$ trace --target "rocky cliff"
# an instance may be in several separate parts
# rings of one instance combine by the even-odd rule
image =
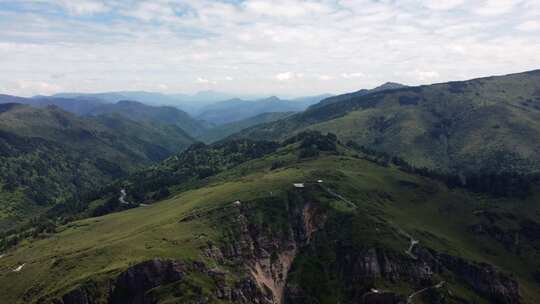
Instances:
[[[127,269],[111,279],[100,283],[86,283],[62,295],[55,303],[60,304],[74,304],[123,303],[150,304],[163,302],[164,296],[180,303],[245,303],[272,304],[293,303],[298,304],[320,302],[326,291],[335,300],[343,303],[386,304],[408,303],[411,299],[429,294],[434,299],[446,299],[444,303],[467,303],[467,300],[449,292],[444,281],[448,279],[463,285],[491,303],[518,304],[521,300],[519,286],[516,280],[489,264],[477,263],[415,245],[411,255],[377,243],[359,241],[351,243],[349,236],[332,226],[338,224],[344,231],[353,229],[348,220],[336,220],[333,213],[313,197],[301,192],[291,192],[284,198],[274,198],[238,203],[216,212],[199,213],[196,217],[185,217],[182,221],[227,215],[219,223],[224,226],[222,238],[218,240],[209,240],[201,249],[201,261],[150,260],[142,262]],[[406,286],[411,292],[388,289],[384,286]]]

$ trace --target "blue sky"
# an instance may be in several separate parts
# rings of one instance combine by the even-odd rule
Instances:
[[[107,0],[0,0],[0,93],[26,96],[69,91],[92,92],[123,90],[142,90],[169,93],[190,93],[202,90],[215,90],[243,94],[309,95],[327,92],[338,93],[373,87],[388,80],[413,85],[540,69],[540,1],[534,0],[283,0],[212,1],[206,0]]]

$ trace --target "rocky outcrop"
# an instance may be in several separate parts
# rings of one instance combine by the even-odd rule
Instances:
[[[341,291],[339,293],[352,303],[405,303],[404,296],[383,291],[372,292],[372,289],[376,289],[378,282],[383,281],[395,283],[408,283],[414,286],[425,286],[432,285],[432,278],[433,272],[430,266],[423,261],[412,259],[408,256],[401,253],[374,247],[360,250],[343,244],[335,244],[335,260],[331,263],[325,265],[326,271],[330,272],[338,278]],[[302,289],[299,284],[289,283],[286,290],[286,297],[290,303],[309,303],[310,296],[308,291]],[[318,248],[314,248],[312,252],[307,252],[304,254],[317,254]]]
[[[478,210],[473,213],[477,218],[477,222],[468,226],[469,231],[478,237],[490,238],[502,244],[506,250],[519,255],[533,249],[540,248],[540,223],[529,219],[520,219],[514,214],[507,212],[496,212],[488,210]]]
[[[415,290],[430,290],[434,292],[438,289],[445,290],[444,283],[439,277],[450,275],[458,281],[469,286],[471,290],[487,299],[492,303],[519,304],[521,299],[518,283],[510,276],[500,271],[490,264],[471,262],[461,258],[436,252],[419,246],[415,246],[414,253],[416,260],[402,253],[376,247],[363,249],[362,250],[341,244],[335,244],[335,261],[330,264],[325,265],[327,271],[337,276],[341,290],[340,294],[353,303],[406,303],[405,296],[382,290],[377,290],[377,285],[381,280],[392,283],[407,284]],[[300,288],[301,284],[288,282],[286,290],[286,297],[290,303],[309,303],[310,293]],[[306,254],[318,254],[315,252],[307,252]],[[456,295],[456,300],[460,299]]]
[[[250,279],[256,284],[265,296],[265,303],[283,303],[284,293],[289,271],[296,256],[301,248],[309,243],[313,235],[324,223],[324,217],[312,203],[308,202],[302,204],[288,205],[287,216],[287,226],[278,234],[267,227],[262,227],[249,221],[249,211],[241,210],[235,222],[236,231],[231,232],[221,251],[225,259],[235,262],[238,267],[245,267],[250,275]]]
[[[341,268],[340,271],[348,281],[350,281],[354,284],[361,284],[367,285],[377,279],[381,278],[392,282],[407,281],[420,284],[420,283],[431,280],[432,270],[424,261],[411,259],[401,254],[396,253],[378,248],[372,248],[361,251],[347,250],[341,246],[337,255],[339,264]]]
[[[113,304],[129,303],[138,304],[150,304],[153,302],[151,297],[146,294],[151,288],[182,280],[188,271],[204,271],[205,267],[201,264],[196,264],[188,265],[184,263],[176,261],[155,259],[141,263],[129,268],[118,276],[113,284],[113,289],[108,303]]]
[[[95,304],[102,303],[117,304],[122,303],[145,304],[150,304],[155,302],[147,292],[153,288],[162,285],[182,280],[188,271],[204,271],[204,265],[200,264],[186,264],[178,261],[154,259],[134,265],[120,274],[114,279],[99,283],[91,282],[87,282],[63,295],[60,299],[53,301],[58,304]]]
[[[61,300],[56,301],[56,303],[61,304],[91,304],[96,303],[94,300],[94,295],[90,294],[88,294],[87,290],[83,288],[78,288],[69,292],[63,296]]]
[[[518,282],[508,275],[502,272],[492,265],[485,263],[476,263],[468,261],[464,259],[446,254],[441,254],[424,248],[418,247],[415,252],[419,259],[424,261],[429,267],[437,272],[448,271],[461,281],[466,283],[472,289],[479,294],[484,296],[494,303],[516,304],[521,302],[521,296]]]
[[[494,303],[519,304],[521,299],[517,281],[488,264],[476,263],[418,246],[412,248],[413,259],[404,253],[376,245],[365,247],[351,244],[345,236],[342,240],[339,233],[328,235],[327,215],[314,203],[304,197],[298,197],[290,200],[279,212],[280,222],[276,225],[277,218],[272,218],[268,221],[257,219],[257,204],[242,203],[234,206],[234,212],[227,210],[231,215],[223,240],[219,242],[208,241],[200,250],[204,258],[215,262],[219,266],[209,269],[204,263],[154,259],[132,266],[113,279],[98,286],[86,284],[63,295],[57,304],[115,304],[119,303],[152,304],[157,302],[154,290],[158,287],[174,283],[175,292],[181,296],[187,285],[194,296],[186,303],[211,303],[219,300],[232,303],[247,304],[311,303],[309,292],[302,289],[303,285],[290,279],[289,274],[298,255],[312,256],[317,262],[319,252],[331,250],[333,257],[322,267],[339,281],[340,295],[352,303],[375,304],[397,304],[406,303],[406,295],[376,289],[378,283],[382,281],[407,284],[417,290],[429,289],[435,293],[444,290],[440,277],[452,276],[455,280],[468,285],[470,289]],[[184,284],[195,273],[209,282],[204,295],[201,287]],[[223,269],[234,268],[236,273],[232,274]]]
[[[476,264],[470,263],[462,259],[446,255],[441,255],[441,263],[461,279],[468,283],[474,290],[488,297],[494,303],[502,303],[511,304],[520,303],[521,298],[518,283],[512,278],[496,269],[494,266],[486,263]]]

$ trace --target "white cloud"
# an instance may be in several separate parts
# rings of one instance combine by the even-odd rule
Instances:
[[[519,1],[513,0],[485,0],[481,1],[478,1],[479,5],[473,10],[476,14],[483,15],[494,16],[503,14],[508,13],[519,3]]]
[[[198,77],[197,80],[198,83],[205,84],[211,83],[211,81],[209,79],[201,77]]]
[[[435,80],[440,77],[440,74],[436,71],[430,71],[418,70],[413,71],[415,72],[409,73],[413,76],[419,81],[422,82],[426,82],[426,81],[430,82]]]
[[[538,26],[540,5],[538,0],[421,0],[274,0],[246,0],[241,2],[206,0],[113,0],[109,1],[71,0],[18,0],[0,8],[0,84],[11,93],[24,95],[53,91],[45,86],[24,87],[13,84],[18,80],[36,83],[44,82],[69,91],[160,90],[189,93],[211,85],[216,90],[247,93],[293,95],[353,91],[392,80],[410,85],[523,71],[540,67],[540,30]],[[57,14],[59,7],[71,16]],[[166,84],[167,90],[158,84]]]
[[[355,72],[357,73],[342,73],[341,76],[346,79],[356,78],[360,78],[365,77],[365,74],[360,72]]]
[[[59,92],[63,90],[61,86],[43,81],[25,80],[19,80],[12,83],[8,83],[6,87],[2,89],[8,93],[12,92],[16,93],[21,92],[27,92],[25,96],[35,95],[42,94],[54,94]]]
[[[465,0],[426,0],[425,3],[426,7],[430,9],[437,10],[448,10],[453,9],[460,6],[465,3]]]
[[[530,20],[519,24],[517,27],[519,30],[526,31],[536,31],[540,32],[540,21],[536,20]]]
[[[282,0],[275,0],[271,1],[265,0],[255,0],[253,1],[246,1],[244,5],[247,11],[260,15],[265,15],[275,17],[282,17],[289,18],[302,17],[308,15],[316,15],[330,12],[332,9],[322,3],[314,1]]]
[[[134,8],[130,8],[122,12],[127,16],[137,18],[144,21],[150,21],[154,20],[169,21],[174,19],[175,13],[172,7],[169,3],[160,1],[156,2],[145,1],[137,4]]]
[[[98,0],[55,0],[56,3],[64,8],[72,14],[79,15],[83,15],[100,13],[108,11],[109,7],[103,2]]]
[[[328,75],[324,75],[325,74],[321,75],[318,75],[318,79],[326,81],[334,79],[335,77]]]
[[[279,81],[288,81],[296,79],[303,78],[304,74],[302,73],[287,72],[283,72],[276,75],[275,74],[275,79]]]

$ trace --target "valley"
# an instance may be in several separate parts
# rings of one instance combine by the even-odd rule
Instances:
[[[0,269],[0,304],[540,304],[540,4],[539,0],[70,0],[0,0]]]
[[[131,101],[94,101],[82,111],[73,111],[82,99],[35,105],[0,103],[2,175],[0,294],[1,303],[271,303],[536,303],[540,298],[538,251],[540,236],[540,184],[537,177],[535,107],[538,72],[533,72],[454,83],[415,87],[391,84],[323,100],[301,112],[268,112],[213,126],[214,122],[197,120],[177,109]],[[19,174],[32,167],[37,173]],[[519,82],[519,94],[510,91]],[[3,101],[29,101],[4,97]]]
[[[60,227],[51,235],[25,242],[7,252],[1,261],[0,286],[11,292],[1,292],[4,302],[45,302],[57,298],[62,303],[82,303],[86,298],[109,303],[121,303],[128,294],[132,301],[170,301],[194,303],[198,301],[250,303],[256,299],[263,303],[334,303],[335,299],[348,302],[373,301],[391,297],[398,301],[414,294],[415,302],[446,298],[447,303],[477,302],[486,304],[501,298],[501,303],[534,303],[538,297],[539,283],[533,279],[537,263],[537,237],[519,229],[520,225],[538,225],[537,187],[528,199],[495,198],[458,189],[449,189],[439,182],[406,173],[393,166],[385,167],[322,135],[300,135],[284,144],[201,180],[150,205],[75,222]],[[508,243],[494,234],[478,231],[478,225],[514,231],[526,242]],[[302,151],[310,146],[315,141],[319,156],[304,157]],[[182,185],[197,180],[188,179],[169,189],[182,189]],[[234,148],[222,156],[236,158]],[[305,188],[294,188],[293,183],[303,183]],[[24,264],[20,272],[8,271]],[[212,163],[215,159],[209,158],[202,163]],[[431,289],[444,281],[443,287]],[[375,294],[372,289],[383,291]]]

